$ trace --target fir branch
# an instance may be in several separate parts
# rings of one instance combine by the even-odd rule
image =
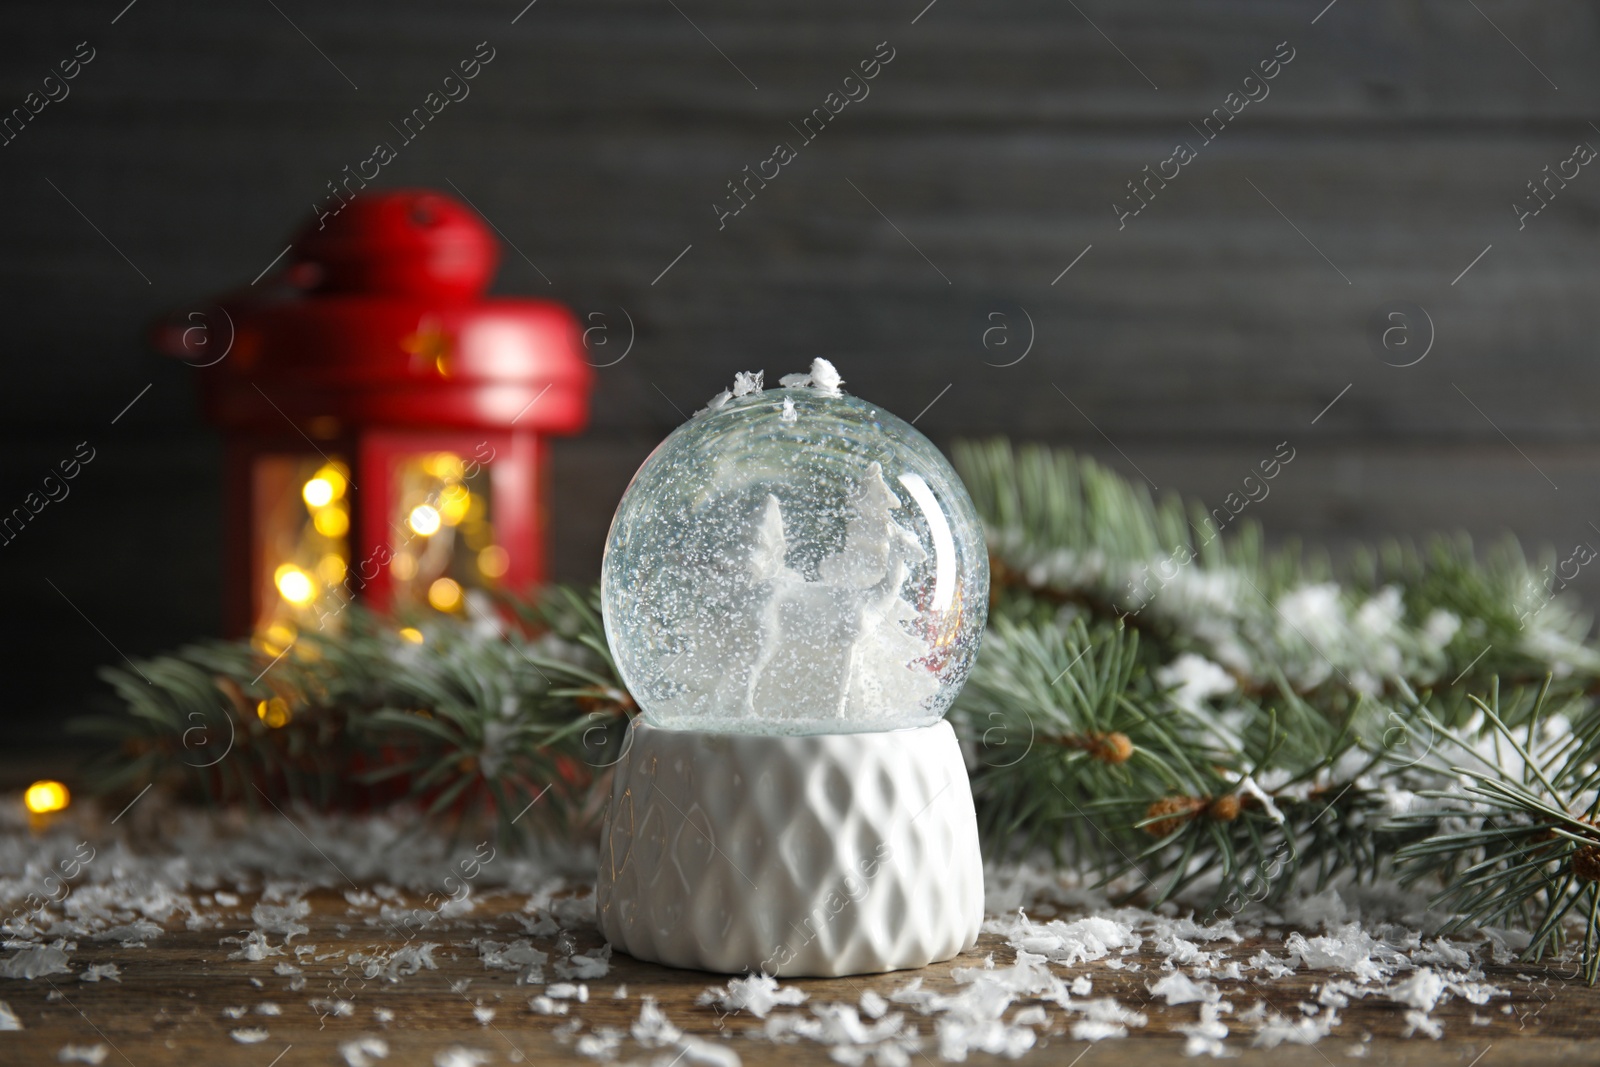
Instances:
[[[77,723],[77,728],[114,744],[98,782],[110,792],[157,780],[180,792],[216,803],[300,803],[323,809],[357,808],[405,799],[422,805],[430,815],[491,817],[505,839],[537,801],[540,813],[523,826],[572,830],[593,821],[599,805],[598,781],[613,759],[633,705],[615,676],[594,601],[565,589],[546,599],[510,605],[531,630],[496,626],[486,609],[475,622],[441,615],[421,625],[422,642],[407,640],[392,623],[353,609],[342,631],[305,633],[280,657],[252,642],[210,642],[138,664],[136,669],[109,668],[101,673],[127,704],[127,714]]]

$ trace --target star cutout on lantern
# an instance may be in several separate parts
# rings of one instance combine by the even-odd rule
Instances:
[[[450,377],[450,359],[453,353],[453,340],[435,317],[427,316],[421,320],[415,332],[404,337],[400,342],[401,349],[412,357],[413,367],[432,365],[442,377]]]

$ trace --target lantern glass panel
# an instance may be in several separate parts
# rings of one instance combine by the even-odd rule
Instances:
[[[333,596],[340,605],[347,597],[335,592],[345,583],[350,553],[350,471],[343,459],[300,455],[265,455],[255,460],[253,481],[257,545],[254,580],[255,631],[271,643],[286,646],[301,629],[318,626],[323,616],[335,612],[327,605]]]
[[[402,459],[395,474],[391,527],[402,535],[390,564],[394,606],[399,609],[429,608],[455,614],[465,610],[464,593],[470,589],[495,589],[510,565],[506,550],[498,542],[493,523],[493,504],[489,470],[482,463],[467,461],[454,452],[438,451]]]

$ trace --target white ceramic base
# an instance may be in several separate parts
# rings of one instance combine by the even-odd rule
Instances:
[[[727,973],[762,972],[777,976],[840,976],[918,967],[951,958],[975,943],[983,913],[983,880],[977,826],[968,777],[953,728],[947,723],[900,731],[810,736],[767,736],[664,730],[635,721],[616,775],[602,834],[597,899],[599,926],[614,947],[637,958],[673,966]]]

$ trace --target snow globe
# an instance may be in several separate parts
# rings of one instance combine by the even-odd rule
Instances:
[[[778,388],[764,390],[761,373],[744,374],[654,449],[623,494],[607,539],[601,586],[606,634],[620,674],[640,707],[615,770],[602,836],[596,903],[601,930],[615,947],[641,959],[678,967],[784,976],[836,976],[917,967],[952,957],[975,943],[983,910],[982,866],[970,786],[955,732],[943,718],[974,662],[987,616],[989,573],[982,527],[966,489],[943,455],[908,423],[844,391],[834,366],[818,358],[808,374],[786,375]]]

